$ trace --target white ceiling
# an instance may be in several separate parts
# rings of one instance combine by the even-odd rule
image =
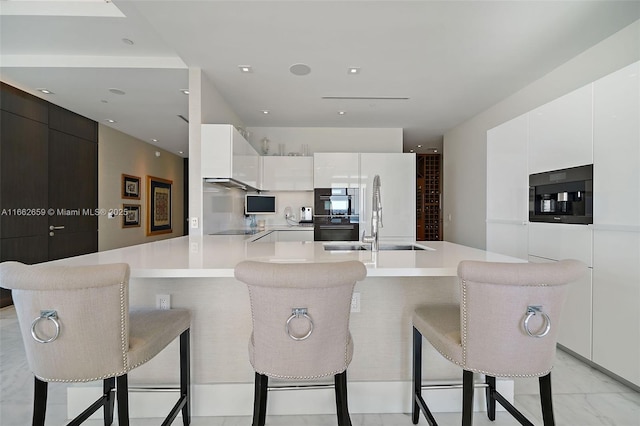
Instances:
[[[640,1],[267,1],[112,0],[48,1],[0,0],[0,71],[2,80],[45,99],[172,152],[188,152],[188,124],[178,116],[188,117],[188,98],[179,91],[188,87],[188,67],[200,67],[247,127],[403,127],[406,152],[421,143],[424,148],[441,145],[444,133],[537,79],[593,45],[640,18]],[[291,74],[288,68],[295,63],[307,63],[312,72],[304,77]],[[405,100],[371,99],[322,99],[328,97],[409,98]],[[241,74],[238,65],[252,65],[253,73]],[[349,76],[347,67],[360,67],[361,73]],[[49,96],[34,91],[43,87],[55,92]],[[111,94],[109,87],[125,91],[126,95]],[[134,41],[133,45],[122,42],[124,38]]]

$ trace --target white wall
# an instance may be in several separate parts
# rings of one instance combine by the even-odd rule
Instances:
[[[640,20],[639,20],[572,59],[540,79],[466,122],[444,134],[443,160],[444,236],[445,240],[479,248],[485,248],[486,194],[486,131],[492,128],[634,62],[640,60]]]
[[[121,209],[124,204],[136,204],[141,206],[140,227],[122,228],[122,216],[109,218],[105,215],[98,216],[98,250],[101,251],[179,236],[183,235],[183,159],[169,152],[118,131],[110,127],[99,124],[98,131],[98,207],[102,209]],[[172,188],[172,233],[151,236],[146,235],[148,210],[147,205],[148,196],[146,186],[146,175],[173,181]],[[140,199],[122,199],[122,173],[140,177]],[[156,152],[160,152],[160,157],[156,156]]]
[[[240,127],[242,123],[237,115],[229,106],[219,93],[217,89],[200,68],[193,68],[189,69],[189,165],[189,197],[188,216],[197,218],[200,224],[198,229],[189,228],[189,234],[200,235],[204,232],[203,187],[201,168],[201,124],[205,123],[214,124],[232,124]]]
[[[249,141],[260,154],[262,154],[262,147],[261,140],[266,136],[270,141],[270,150],[268,156],[278,152],[278,145],[282,143],[285,147],[285,153],[293,152],[297,153],[301,152],[301,144],[307,144],[309,148],[309,156],[316,152],[403,152],[403,137],[402,128],[329,128],[307,127],[250,127],[246,129],[251,132]]]

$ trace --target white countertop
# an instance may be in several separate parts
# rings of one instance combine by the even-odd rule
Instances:
[[[392,276],[396,277],[409,276],[456,276],[457,266],[461,260],[473,260],[499,262],[523,262],[523,260],[447,242],[437,241],[419,242],[415,244],[429,249],[414,251],[381,251],[374,253],[368,251],[324,251],[324,242],[250,242],[275,229],[271,229],[254,235],[228,235],[185,236],[79,256],[55,261],[59,264],[70,265],[80,265],[125,262],[131,266],[131,277],[150,278],[211,277],[233,277],[233,271],[236,264],[245,259],[274,262],[320,262],[360,260],[367,266],[368,276],[375,277]]]

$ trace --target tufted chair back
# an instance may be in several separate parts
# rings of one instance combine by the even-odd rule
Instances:
[[[290,379],[308,379],[338,374],[346,370],[352,358],[353,346],[349,329],[350,303],[355,283],[366,276],[366,269],[362,263],[357,261],[322,263],[302,263],[290,264],[244,261],[236,266],[234,277],[248,285],[252,312],[253,330],[249,344],[250,361],[255,371],[266,376]],[[302,315],[302,309],[307,316]]]
[[[555,354],[560,315],[568,292],[568,284],[582,276],[586,270],[586,266],[577,260],[565,260],[557,262],[541,264],[525,263],[499,263],[464,261],[458,267],[461,289],[460,319],[461,329],[462,361],[464,369],[496,376],[543,376],[551,370]]]
[[[129,265],[121,264],[74,267],[43,265],[28,266],[17,262],[5,262],[0,267],[0,286],[11,289],[29,365],[35,376],[45,381],[91,381],[121,374],[128,370],[126,353],[129,346],[128,324],[129,318],[128,293]],[[41,310],[53,310],[57,312],[60,329],[59,336],[52,342],[45,344],[37,342],[32,335],[32,324],[41,314]],[[54,321],[43,319],[33,326],[37,338],[46,339],[55,335]]]

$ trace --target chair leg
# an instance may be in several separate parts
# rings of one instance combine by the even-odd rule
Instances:
[[[338,426],[351,426],[351,422],[348,408],[347,389],[347,375],[345,371],[334,376],[335,391],[336,405],[337,410]]]
[[[40,380],[36,377],[34,377],[34,396],[33,411],[32,426],[44,426],[45,422],[46,406],[48,390],[48,383]]]
[[[118,409],[118,426],[129,426],[129,418],[128,395],[128,379],[126,374],[116,377],[117,383],[117,389],[116,393]]]
[[[418,424],[421,410],[423,412],[427,421],[430,426],[437,426],[437,422],[430,411],[421,395],[422,383],[422,345],[423,335],[413,326],[413,356],[412,393],[412,420],[413,424]]]
[[[472,426],[473,410],[474,379],[473,372],[465,370],[463,370],[463,396],[462,419],[462,426]]]
[[[540,393],[541,402],[543,418],[543,422],[544,426],[555,426],[554,418],[552,400],[551,377],[551,373],[548,373],[547,375],[539,377]]]
[[[414,326],[413,331],[413,366],[412,383],[413,387],[412,396],[412,420],[413,424],[418,424],[419,420],[420,411],[417,398],[421,396],[422,376],[422,335]]]
[[[113,422],[114,415],[115,395],[115,378],[111,377],[103,380],[103,394],[105,399],[103,404],[104,408],[104,426],[110,426]]]
[[[485,390],[486,396],[486,405],[488,418],[492,421],[496,420],[495,419],[496,403],[495,397],[496,385],[496,381],[495,377],[490,376],[486,375],[485,378],[485,382],[487,386]]]
[[[183,426],[189,426],[191,418],[190,401],[190,330],[186,329],[180,336],[180,378],[181,394],[186,400],[182,410]]]
[[[266,418],[267,393],[268,383],[268,376],[255,372],[254,399],[254,406],[252,426],[264,426]]]

